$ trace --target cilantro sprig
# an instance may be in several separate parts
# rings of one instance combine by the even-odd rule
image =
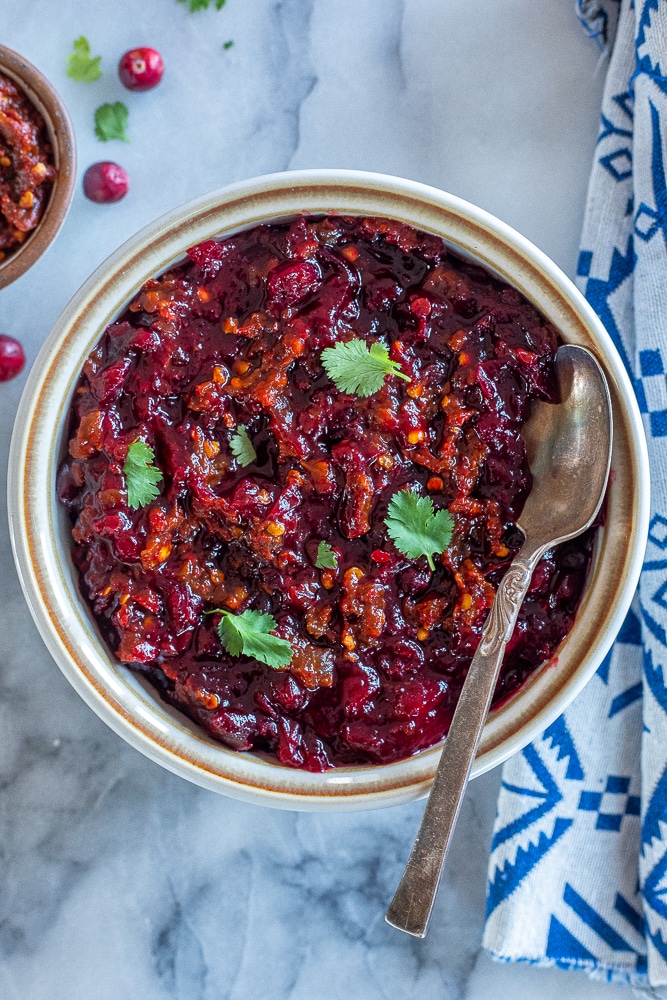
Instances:
[[[247,610],[239,614],[223,609],[217,609],[207,613],[222,615],[217,627],[219,637],[227,652],[234,656],[245,655],[253,658],[274,668],[282,668],[289,664],[293,655],[290,643],[272,634],[278,625],[272,615],[253,610]]]
[[[94,114],[95,128],[95,134],[100,141],[107,141],[117,139],[126,142],[131,142],[126,132],[129,116],[129,110],[123,102],[118,101],[113,103],[106,103],[97,108]]]
[[[318,546],[315,564],[316,568],[323,569],[336,569],[338,565],[338,557],[336,553],[328,542],[321,540]]]
[[[211,6],[212,0],[179,0],[179,2],[187,4],[190,11],[195,12],[201,10],[207,10]],[[221,10],[225,6],[226,0],[214,0],[214,5],[217,10]]]
[[[66,75],[78,82],[91,83],[103,76],[100,68],[101,56],[92,57],[88,39],[82,35],[72,42],[73,51],[67,59]]]
[[[385,523],[388,533],[399,551],[411,559],[425,556],[431,571],[436,570],[432,555],[444,552],[450,544],[454,525],[453,517],[448,510],[435,511],[430,497],[420,497],[410,489],[402,489],[393,495],[389,503]]]
[[[230,447],[233,454],[241,467],[245,467],[256,461],[257,455],[255,449],[249,436],[245,425],[240,424],[230,441]]]
[[[366,397],[378,392],[383,386],[386,375],[392,375],[409,382],[411,378],[402,371],[399,364],[390,359],[388,350],[382,343],[374,342],[369,349],[365,340],[355,339],[346,342],[339,342],[332,348],[325,348],[321,354],[321,360],[327,374],[336,385],[339,390],[348,394]]]
[[[125,462],[123,466],[123,473],[125,477],[128,502],[128,506],[134,509],[145,506],[154,500],[159,494],[158,484],[163,478],[160,470],[153,465],[155,456],[152,448],[137,437],[129,446]]]

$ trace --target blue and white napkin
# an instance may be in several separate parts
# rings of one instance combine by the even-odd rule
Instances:
[[[578,265],[580,287],[606,326],[633,380],[647,433],[653,482],[649,542],[637,597],[612,651],[577,701],[539,739],[505,764],[490,857],[485,947],[496,959],[583,969],[596,977],[652,988],[667,985],[667,35],[667,0],[621,0],[620,8],[613,0],[579,0],[579,14],[589,34],[605,46],[612,19],[618,16],[616,35],[605,85],[600,130],[592,173]]]

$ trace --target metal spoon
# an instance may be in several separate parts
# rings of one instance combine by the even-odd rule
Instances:
[[[418,937],[425,937],[448,849],[504,655],[535,567],[546,550],[579,534],[591,525],[600,507],[608,477],[611,456],[612,426],[611,404],[604,374],[594,356],[584,348],[568,345],[557,350],[556,365],[561,404],[537,403],[523,431],[533,483],[518,524],[526,540],[500,583],[470,667],[447,735],[421,824],[404,873],[385,918],[392,926]]]

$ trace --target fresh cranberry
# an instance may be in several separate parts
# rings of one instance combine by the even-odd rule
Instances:
[[[12,337],[0,333],[0,381],[7,381],[17,376],[22,370],[25,364],[25,357],[23,349],[20,343]]]
[[[92,201],[98,203],[109,203],[121,200],[126,194],[129,189],[129,176],[123,167],[110,161],[101,161],[90,166],[85,173],[83,183],[85,196]]]
[[[158,85],[162,78],[164,67],[162,57],[158,51],[149,47],[140,47],[127,51],[121,58],[118,68],[119,77],[124,86],[130,90],[143,91],[151,89]]]

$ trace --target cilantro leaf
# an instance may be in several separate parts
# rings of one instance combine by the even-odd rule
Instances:
[[[443,553],[450,543],[454,525],[453,517],[448,510],[440,510],[435,514],[431,497],[420,497],[409,489],[402,489],[393,495],[389,503],[385,523],[389,534],[399,551],[411,559],[426,556],[429,567],[434,572],[433,553]]]
[[[369,349],[365,340],[355,339],[346,342],[339,342],[332,348],[325,348],[321,354],[321,360],[326,372],[340,391],[365,397],[374,394],[382,388],[386,374],[390,374],[409,382],[411,378],[402,372],[398,363],[390,359],[388,350],[382,343],[374,342]]]
[[[317,556],[315,564],[316,568],[325,569],[335,569],[338,565],[338,556],[327,541],[321,540],[318,545]]]
[[[66,75],[79,82],[91,83],[103,76],[100,68],[101,56],[92,57],[88,39],[82,35],[72,43],[73,51],[67,58]]]
[[[249,436],[245,425],[241,424],[238,427],[230,442],[230,446],[232,453],[236,458],[241,467],[246,467],[256,460],[257,456],[255,449]]]
[[[94,115],[95,125],[95,134],[100,141],[108,141],[114,139],[118,139],[126,142],[130,141],[125,131],[127,126],[129,115],[128,107],[120,101],[112,104],[106,103],[97,108]]]
[[[212,0],[178,0],[182,3],[187,3],[190,11],[195,12],[201,10],[205,10],[210,7]],[[226,0],[215,0],[215,9],[220,10],[225,6]]]
[[[163,478],[161,472],[153,464],[155,456],[152,448],[137,437],[129,446],[126,459],[123,468],[126,483],[128,506],[134,509],[145,506],[159,495],[157,484]]]
[[[234,46],[234,40],[230,39],[224,43],[222,47],[224,51],[228,51],[230,49]]]
[[[217,628],[218,634],[225,649],[233,656],[246,655],[275,668],[285,667],[290,663],[293,653],[289,642],[271,634],[278,625],[272,615],[248,609],[239,615],[221,608],[207,613],[222,615]]]

